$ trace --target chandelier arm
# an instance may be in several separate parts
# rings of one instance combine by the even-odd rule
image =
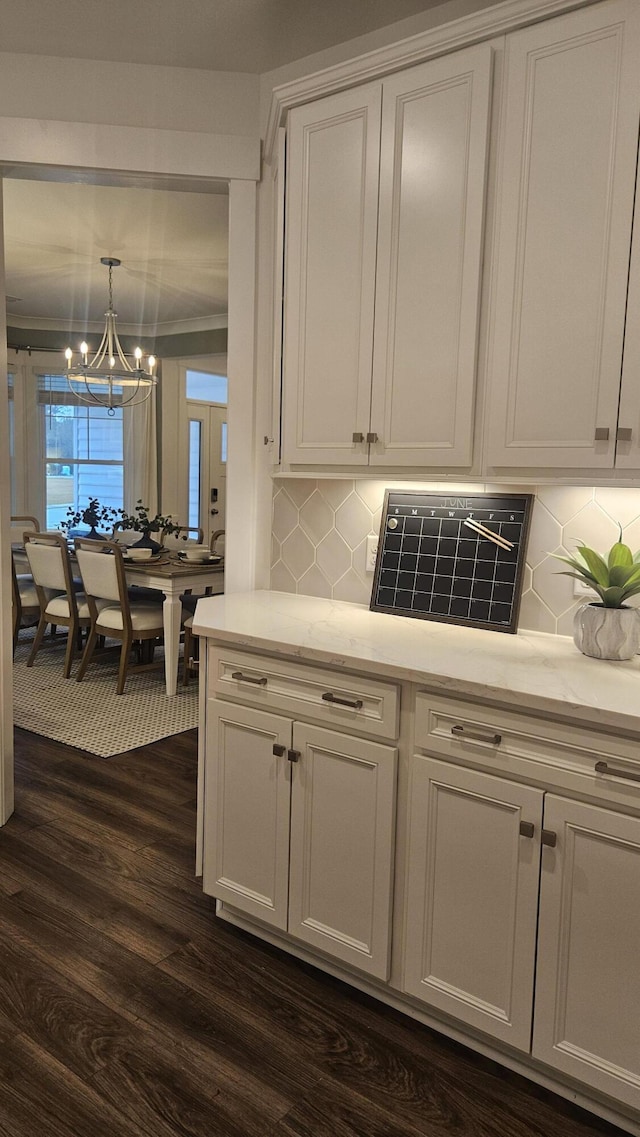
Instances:
[[[89,365],[92,368],[99,368],[103,363],[107,355],[108,347],[107,327],[106,326],[99,346]]]
[[[88,405],[94,405],[103,406],[107,405],[102,401],[100,397],[94,394],[83,379],[84,387],[84,392],[73,386],[72,380],[80,377],[69,374],[67,376],[68,385],[71,392],[79,401]]]

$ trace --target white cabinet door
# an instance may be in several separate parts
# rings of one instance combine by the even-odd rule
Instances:
[[[558,836],[556,848],[543,848],[540,899],[540,917],[533,1052],[536,1058],[638,1110],[640,1106],[640,819],[548,795],[545,803],[544,826]]]
[[[288,143],[283,364],[283,461],[290,463],[366,464],[365,436],[369,428],[372,359],[380,130],[381,84],[372,84],[348,91],[293,110],[288,119]],[[361,443],[353,443],[354,432],[363,435]]]
[[[488,373],[490,385],[487,462],[490,466],[529,467],[612,467],[615,447],[640,107],[640,7],[635,0],[609,0],[568,15],[537,24],[507,37],[503,121],[496,207],[495,278]]]
[[[285,930],[287,925],[290,800],[289,762],[284,751],[291,745],[291,720],[268,713],[210,699],[207,704],[206,731],[203,888],[205,892],[274,927]],[[282,749],[283,754],[276,754],[273,747]]]
[[[640,182],[636,196],[633,240],[630,267],[624,354],[618,425],[618,440],[616,450],[616,467],[623,469],[640,469]]]
[[[404,990],[425,1003],[527,1052],[530,1048],[543,793],[539,790],[426,757],[415,757],[412,764],[410,823],[407,858],[408,874],[406,902]],[[521,821],[533,827],[533,837],[520,832]]]
[[[389,964],[397,749],[303,724],[294,723],[294,748],[301,756],[292,769],[292,793],[289,933],[338,959],[382,979],[388,978]]]
[[[471,462],[489,110],[493,50],[485,44],[429,62],[384,80],[383,97],[378,252],[371,429],[379,437],[370,450],[371,465],[463,465]]]

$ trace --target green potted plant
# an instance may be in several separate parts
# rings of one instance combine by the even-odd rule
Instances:
[[[99,528],[112,529],[114,522],[118,519],[119,511],[113,508],[101,505],[97,498],[89,498],[87,506],[83,509],[76,509],[72,506],[67,509],[67,518],[60,523],[60,528],[66,533],[67,537],[82,537],[87,539],[100,540],[107,539],[103,533],[98,532]],[[82,523],[89,526],[89,532],[76,528]]]
[[[138,499],[133,513],[129,514],[122,510],[119,519],[119,526],[124,530],[131,530],[141,533],[141,538],[131,547],[151,548],[153,552],[159,552],[162,546],[161,541],[156,541],[151,537],[151,533],[159,533],[163,538],[165,534],[179,530],[180,526],[173,521],[171,517],[158,514],[150,516],[149,507],[144,505],[141,499]]]
[[[596,658],[619,660],[629,659],[640,650],[640,611],[625,604],[632,596],[640,594],[640,550],[634,554],[622,540],[622,526],[620,526],[620,537],[604,556],[584,544],[579,545],[574,556],[567,557],[556,554],[551,554],[569,566],[562,574],[581,581],[600,598],[585,604],[578,609],[574,618],[574,642],[583,654]]]

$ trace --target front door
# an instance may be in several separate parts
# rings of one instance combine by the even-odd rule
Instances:
[[[188,525],[202,527],[205,542],[209,543],[214,532],[225,529],[226,476],[227,446],[227,407],[219,404],[208,404],[188,401]]]

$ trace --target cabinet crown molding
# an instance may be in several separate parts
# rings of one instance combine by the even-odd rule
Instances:
[[[275,87],[272,92],[264,146],[264,159],[267,164],[271,162],[279,128],[284,124],[287,112],[297,105],[323,97],[351,86],[380,78],[388,74],[483,40],[550,17],[597,3],[602,0],[505,0],[491,7],[432,28],[426,31],[303,77]]]

